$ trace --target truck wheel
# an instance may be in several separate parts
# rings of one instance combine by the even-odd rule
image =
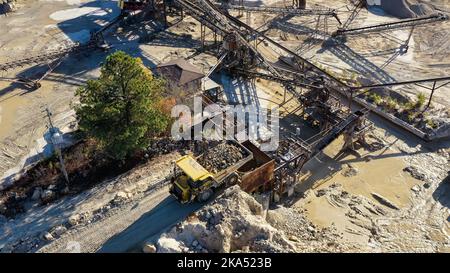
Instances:
[[[227,187],[229,187],[237,184],[238,182],[238,175],[235,173],[232,174],[226,178],[226,183]]]
[[[205,202],[209,200],[212,196],[213,195],[213,191],[210,189],[206,189],[208,190],[205,190],[201,192],[197,195],[197,200],[200,202]]]

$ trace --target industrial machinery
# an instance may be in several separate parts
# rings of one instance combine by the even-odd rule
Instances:
[[[208,147],[204,153],[196,157],[192,155],[187,155],[183,156],[174,162],[173,176],[171,178],[171,183],[170,192],[180,203],[188,203],[193,201],[204,202],[208,201],[214,194],[222,189],[238,184],[244,190],[250,193],[255,191],[268,189],[274,177],[275,162],[267,155],[250,142],[246,141],[241,144],[234,140],[220,141],[215,147],[222,145],[230,145],[235,147],[242,153],[242,157],[232,164],[228,165],[221,169],[212,168],[205,159],[215,155],[208,155],[214,148]]]
[[[122,11],[122,13],[127,12],[139,10],[142,10],[145,6],[149,4],[150,0],[119,0],[118,4]]]

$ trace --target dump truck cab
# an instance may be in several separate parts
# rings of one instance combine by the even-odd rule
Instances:
[[[199,201],[206,201],[212,195],[212,191],[210,192],[207,190],[215,187],[217,183],[216,182],[213,175],[202,166],[190,155],[184,155],[174,163],[174,174],[172,177],[172,183],[170,191],[181,203],[186,203],[191,201],[194,197],[198,197]]]

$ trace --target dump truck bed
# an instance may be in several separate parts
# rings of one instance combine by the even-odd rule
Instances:
[[[232,140],[228,140],[220,142],[215,146],[210,148],[205,152],[196,158],[200,165],[201,165],[206,169],[213,174],[215,179],[220,182],[228,175],[234,172],[245,164],[253,159],[253,154],[245,147],[236,141]]]
[[[270,157],[249,141],[246,141],[241,144],[253,153],[253,159],[249,161],[240,167],[237,171],[241,178],[240,186],[244,191],[248,193],[259,192],[263,192],[271,189],[273,185],[275,164],[275,160]]]

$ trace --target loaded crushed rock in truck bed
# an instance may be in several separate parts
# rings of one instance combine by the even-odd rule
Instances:
[[[223,142],[210,149],[206,151],[198,158],[198,162],[206,169],[210,172],[217,173],[230,167],[237,163],[245,157],[244,151],[239,147],[235,145],[225,142]]]
[[[162,234],[156,241],[149,241],[144,245],[143,252],[157,252],[161,253],[178,252],[202,252],[206,253],[253,252],[259,253],[288,252],[336,252],[349,251],[344,247],[335,240],[341,236],[331,228],[321,229],[315,226],[300,213],[294,209],[280,206],[276,208],[265,211],[262,206],[255,198],[241,190],[239,186],[234,186],[229,188],[213,202],[190,216],[167,232]]]

